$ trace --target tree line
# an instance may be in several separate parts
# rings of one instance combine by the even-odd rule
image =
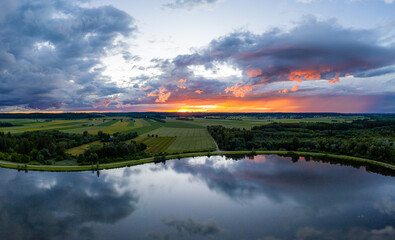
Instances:
[[[320,122],[314,123],[272,123],[254,127],[250,130],[235,128],[226,128],[222,126],[207,126],[208,130],[217,143],[220,149],[225,150],[281,150],[292,151],[323,152],[347,155],[371,159],[384,162],[395,163],[395,120],[357,120],[347,123],[324,123]]]
[[[112,135],[107,134],[100,131],[97,135],[90,134],[86,131],[81,134],[66,133],[58,131],[35,131],[33,132],[27,132],[17,135],[0,132],[0,159],[18,163],[27,163],[35,162],[41,164],[50,164],[55,161],[68,160],[74,160],[81,164],[95,163],[100,160],[107,162],[115,161],[126,156],[136,156],[145,155],[144,149],[147,148],[145,144],[133,141],[125,142],[137,137],[137,133],[133,132],[124,134],[120,133],[116,133]],[[100,146],[94,147],[87,150],[79,156],[74,156],[66,152],[67,149],[100,140],[103,144]]]

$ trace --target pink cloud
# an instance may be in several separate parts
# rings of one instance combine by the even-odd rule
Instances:
[[[233,95],[237,97],[241,97],[241,98],[245,97],[246,93],[252,91],[252,87],[248,85],[244,86],[239,86],[241,85],[237,84],[231,87],[226,88],[225,91],[227,93],[232,92]]]
[[[254,78],[258,76],[262,75],[262,70],[260,69],[252,69],[247,71],[246,72],[246,73],[249,77]]]
[[[328,80],[329,83],[336,83],[340,81],[339,79],[340,73],[336,73],[335,77],[336,78],[332,80]]]
[[[117,97],[107,98],[109,99],[103,99],[97,102],[92,106],[95,108],[99,108],[97,107],[103,106],[107,107],[113,102],[117,102],[119,105],[118,98],[119,100],[119,96],[115,96]]]
[[[147,95],[147,96],[152,97],[156,97],[158,98],[154,101],[158,103],[163,103],[167,101],[171,95],[171,92],[169,91],[165,88],[159,88],[159,90],[154,91],[148,94]]]
[[[300,85],[294,85],[292,89],[291,90],[292,92],[296,92],[298,90],[299,86]]]
[[[288,89],[284,89],[284,90],[278,92],[281,93],[288,93],[289,92]]]

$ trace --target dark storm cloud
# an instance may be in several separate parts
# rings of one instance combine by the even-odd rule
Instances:
[[[95,8],[82,7],[78,1],[51,1],[47,0],[33,1],[11,1],[5,0],[5,9],[1,10],[0,23],[0,106],[23,105],[36,109],[58,108],[64,105],[70,105],[76,98],[80,102],[86,102],[81,98],[88,97],[79,95],[83,93],[98,97],[118,93],[120,89],[106,83],[106,79],[101,76],[102,68],[97,66],[100,62],[100,58],[112,49],[118,46],[114,41],[117,36],[128,36],[136,30],[132,18],[124,12],[110,6],[106,6]]]
[[[166,9],[183,9],[190,10],[197,7],[202,6],[207,6],[212,5],[220,1],[218,0],[173,0],[175,1],[165,4],[164,7]]]

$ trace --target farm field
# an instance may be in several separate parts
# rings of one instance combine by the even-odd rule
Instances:
[[[103,144],[99,141],[95,141],[87,144],[82,145],[72,148],[66,150],[66,153],[68,153],[76,156],[80,154],[83,154],[85,150],[89,149],[90,147],[95,146],[101,145]]]
[[[148,133],[144,136],[152,135],[162,137],[176,137],[176,140],[168,147],[167,152],[175,152],[198,151],[207,151],[216,149],[215,144],[208,132],[205,128],[174,128],[162,127]]]
[[[105,132],[103,133],[113,134],[117,132],[121,132],[125,133],[130,132],[138,132],[139,134],[154,130],[160,126],[155,127],[149,120],[141,119],[133,119],[133,122],[129,119],[118,119],[114,120],[108,120],[103,123],[95,125],[95,126],[70,129],[59,129],[61,130],[65,130],[65,132],[74,133],[82,133],[87,130],[89,134],[96,134],[100,131]],[[100,121],[101,119],[95,121]]]
[[[263,118],[245,117],[241,117],[237,119],[223,119],[217,118],[219,119],[212,118],[208,119],[204,118],[194,118],[194,121],[190,121],[190,124],[199,125],[197,126],[205,127],[215,125],[221,125],[228,128],[240,128],[251,129],[252,127],[271,123],[275,122],[284,123],[288,123],[311,122],[325,122],[329,123],[342,122],[350,122],[358,119],[362,119],[365,117],[357,116],[343,116],[341,117],[328,117],[306,118],[284,118],[286,119],[269,118],[261,119]],[[171,121],[176,122],[180,120],[170,119],[172,120],[166,120],[169,122]]]
[[[0,128],[0,131],[14,133],[20,133],[28,131],[54,130],[59,130],[67,128],[71,129],[74,128],[82,127],[83,124],[87,124],[90,120],[54,120],[50,121],[42,120],[36,120],[34,121],[30,119],[24,121],[22,120],[3,120],[1,121],[8,122],[9,122],[16,125],[20,125],[21,126],[16,126],[4,128]]]
[[[166,152],[167,148],[176,140],[176,137],[152,137],[144,136],[140,136],[135,139],[134,140],[138,142],[141,142],[147,145],[147,147],[146,152],[155,154],[159,153]]]

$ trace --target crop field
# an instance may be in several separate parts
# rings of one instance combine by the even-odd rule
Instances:
[[[80,127],[84,124],[88,122],[88,120],[59,120],[47,121],[41,120],[31,121],[33,120],[25,121],[19,121],[15,120],[13,121],[6,121],[17,125],[22,125],[20,126],[16,126],[4,128],[0,128],[0,131],[15,133],[21,133],[27,131],[56,130],[60,130],[66,128],[73,128]]]
[[[311,122],[325,122],[329,123],[340,122],[350,122],[354,120],[364,118],[359,116],[342,116],[340,117],[328,117],[306,118],[299,118],[301,119],[293,118],[287,118],[283,119],[279,118],[263,118],[243,117],[236,119],[213,119],[199,118],[195,118],[194,121],[189,121],[192,123],[200,126],[205,127],[213,125],[221,125],[225,127],[232,128],[241,128],[250,129],[254,126],[258,126],[275,122],[284,123],[288,123]]]
[[[186,121],[176,120],[168,119],[170,120],[166,120],[166,123],[162,123],[162,126],[170,128],[204,128],[206,127],[201,125],[195,124],[194,125],[194,121]]]
[[[144,136],[154,136],[158,135],[160,137],[176,137],[175,141],[168,147],[167,152],[174,152],[197,151],[204,151],[215,150],[215,144],[208,132],[205,128],[174,128],[162,127],[148,133]]]
[[[66,153],[73,154],[71,155],[76,155],[83,154],[85,150],[89,149],[92,146],[98,145],[102,145],[103,144],[99,141],[94,141],[96,142],[92,142],[87,144],[82,145],[72,148],[66,150]]]
[[[110,126],[114,124],[119,121],[121,120],[113,120],[105,121],[103,118],[103,123],[102,123],[96,126],[104,127],[109,126]]]
[[[132,118],[128,123],[128,127],[133,127],[135,122],[134,118],[133,120]]]
[[[167,148],[176,140],[176,137],[154,137],[140,136],[134,140],[141,142],[147,145],[147,149],[146,152],[155,154],[163,152],[166,152]]]
[[[82,133],[87,130],[89,134],[96,134],[100,131],[105,132],[103,133],[113,134],[117,132],[129,132],[133,130],[133,129],[137,129],[143,127],[144,125],[143,121],[145,121],[146,120],[136,119],[130,127],[130,119],[124,119],[106,120],[103,122],[103,120],[99,119],[94,121],[98,122],[102,121],[102,122],[93,126],[89,126],[70,129],[59,129],[71,133]],[[88,125],[90,124],[89,122]]]

